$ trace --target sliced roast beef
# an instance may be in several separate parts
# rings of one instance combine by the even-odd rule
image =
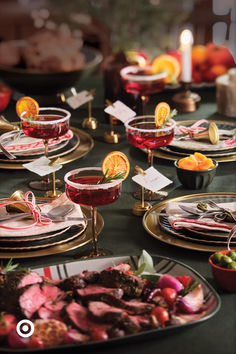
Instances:
[[[140,330],[145,330],[157,328],[159,325],[158,321],[157,321],[155,316],[149,315],[138,315],[132,316],[128,315],[129,320],[136,324],[138,327],[139,325]]]
[[[15,270],[17,271],[7,273],[5,281],[5,285],[9,291],[14,291],[17,289],[19,289],[32,284],[40,283],[43,281],[40,275],[39,275],[35,272],[30,272],[26,269],[27,270]]]
[[[26,289],[20,297],[19,300],[19,304],[21,308],[22,311],[27,318],[31,318],[35,312],[39,310],[42,305],[46,302],[47,298],[41,289],[39,284],[34,284]]]
[[[67,305],[67,303],[66,302],[61,300],[62,301],[48,301],[44,303],[44,307],[52,311],[58,312],[56,311],[61,311],[63,307]]]
[[[61,320],[60,313],[60,311],[53,311],[49,309],[45,308],[47,307],[42,306],[38,311],[38,315],[40,319],[52,319]]]
[[[122,297],[124,293],[122,289],[116,288],[118,289],[112,288],[108,288],[97,285],[92,284],[90,285],[89,285],[83,289],[77,289],[77,293],[81,299],[85,301],[94,300],[101,300],[101,297],[105,294],[110,294],[118,298],[122,298]]]
[[[89,333],[94,329],[98,329],[105,330],[109,329],[112,325],[101,323],[96,323],[89,318],[88,315],[88,309],[79,304],[75,302],[70,303],[66,308],[66,314],[65,319],[68,324],[72,325],[73,328],[78,328],[81,332],[85,333]]]
[[[118,308],[116,308],[105,303],[100,301],[92,301],[88,303],[88,309],[90,317],[98,322],[108,323],[112,323],[117,322],[122,318],[124,314],[122,310]]]
[[[46,301],[54,301],[59,299],[63,297],[64,293],[64,292],[57,287],[57,286],[49,284],[44,284],[41,289],[42,289],[42,293],[43,293],[46,299]]]
[[[124,272],[114,268],[110,270],[109,271],[109,267],[108,270],[105,270],[100,273],[99,283],[104,286],[106,287],[115,288],[119,288],[123,289],[125,295],[129,297],[138,297],[141,295],[144,285],[144,281],[140,278],[133,275],[127,274]]]
[[[100,273],[95,271],[83,271],[82,276],[83,274],[83,278],[87,283],[92,284],[97,283],[100,277]]]
[[[125,310],[127,313],[132,314],[137,314],[135,315],[150,313],[151,311],[155,306],[154,304],[147,303],[139,301],[126,301],[108,293],[105,293],[107,294],[103,294],[100,298],[100,301],[104,302],[112,306]]]
[[[80,330],[84,333],[88,333],[89,331],[88,313],[88,311],[86,308],[79,304],[75,302],[71,302],[66,308],[66,312],[70,321],[70,323]]]
[[[19,283],[17,287],[19,289],[24,287],[30,285],[38,283],[41,283],[43,281],[40,275],[35,272],[30,272],[30,273],[23,276]]]
[[[83,278],[84,277],[79,274],[64,279],[58,283],[56,285],[61,289],[64,291],[72,291],[75,289],[80,289],[84,288],[87,284],[84,280]]]

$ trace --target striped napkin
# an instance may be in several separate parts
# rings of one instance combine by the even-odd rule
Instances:
[[[199,220],[189,218],[191,214],[184,211],[180,208],[176,202],[168,202],[165,208],[166,212],[169,216],[168,215],[168,220],[171,226],[175,229],[179,229],[183,228],[204,230],[229,232],[233,227],[235,223],[226,222],[222,221],[222,222],[213,221],[215,220],[212,218],[206,218]],[[227,208],[233,211],[236,211],[236,201],[231,203],[216,203],[223,208]],[[185,203],[181,202],[181,205],[184,205],[195,208],[197,207],[197,203]]]

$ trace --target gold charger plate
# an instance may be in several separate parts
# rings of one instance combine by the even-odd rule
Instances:
[[[92,221],[89,219],[86,230],[81,234],[79,233],[78,237],[66,243],[53,246],[43,249],[34,250],[34,251],[31,250],[27,252],[0,252],[0,259],[11,258],[26,258],[46,256],[62,253],[76,249],[85,245],[92,240]],[[97,234],[100,234],[104,226],[104,221],[100,213],[97,213]],[[82,212],[86,217],[90,217],[90,208],[85,206],[81,206]]]
[[[78,136],[80,142],[77,147],[77,148],[65,155],[61,157],[60,158],[60,164],[66,164],[83,157],[84,156],[93,149],[94,145],[94,142],[91,136],[87,133],[82,130],[79,129],[74,127],[69,128]],[[14,162],[14,160],[8,160],[11,162],[1,162],[0,164],[0,168],[3,169],[11,169],[16,170],[21,169],[25,169],[22,165],[21,163]]]
[[[215,246],[207,245],[189,241],[191,240],[180,239],[169,233],[161,228],[158,222],[158,217],[155,213],[160,213],[165,206],[167,202],[178,202],[187,201],[193,198],[203,198],[205,197],[210,198],[216,196],[223,197],[227,195],[228,196],[236,197],[236,193],[231,193],[220,192],[216,193],[204,193],[188,195],[170,199],[166,200],[155,205],[144,214],[143,219],[143,226],[146,231],[155,238],[165,243],[175,246],[188,249],[195,250],[195,251],[214,252],[226,249],[228,248],[223,246]]]
[[[180,158],[177,154],[159,150],[154,150],[154,156],[158,158],[161,158],[166,160],[170,160],[174,161],[179,159]],[[224,156],[214,157],[214,159],[218,162],[232,162],[236,161],[236,154],[229,156]],[[175,123],[178,125],[183,125],[187,123],[189,124],[193,124],[198,121],[196,120],[187,120],[183,121],[179,121]],[[221,121],[209,120],[209,122],[210,122],[221,123]],[[232,122],[226,121],[223,123],[231,123],[232,125]],[[141,149],[146,152],[148,151],[145,149]],[[187,152],[186,155],[188,155]]]

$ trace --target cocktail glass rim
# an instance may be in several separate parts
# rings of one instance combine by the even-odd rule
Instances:
[[[39,112],[48,111],[57,111],[65,114],[65,116],[56,120],[51,120],[43,121],[37,120],[37,117],[42,117],[46,115],[37,115],[36,119],[30,119],[30,123],[35,124],[39,124],[44,125],[61,123],[67,120],[71,117],[71,113],[67,110],[61,108],[53,107],[41,107],[43,108],[39,108]],[[21,120],[29,122],[29,119],[24,117],[24,116],[27,112],[25,111],[23,112],[22,112],[20,116]],[[55,117],[55,114],[47,114],[48,117]]]
[[[92,189],[90,190],[106,189],[111,188],[122,183],[123,179],[118,179],[112,182],[99,184],[94,185],[92,184],[86,184],[76,183],[69,180],[69,177],[74,174],[78,174],[80,172],[85,171],[89,171],[93,170],[94,171],[98,171],[102,172],[102,169],[99,167],[86,167],[84,168],[74,169],[74,170],[67,172],[65,176],[64,177],[64,181],[69,185],[77,189]]]
[[[160,73],[156,74],[140,75],[134,75],[135,73],[136,72],[145,68],[146,69],[152,69],[152,66],[150,65],[143,67],[136,65],[130,65],[125,67],[120,70],[120,74],[122,78],[123,79],[127,79],[134,82],[149,81],[159,80],[163,79],[168,76],[168,73],[164,71]],[[134,74],[129,75],[130,72],[133,72]]]
[[[176,125],[176,121],[172,119],[171,119],[168,121],[172,123],[170,126],[162,128],[157,128],[147,129],[137,128],[130,125],[130,122],[147,118],[149,119],[153,119],[154,124],[155,122],[155,116],[153,115],[144,115],[142,116],[137,116],[132,118],[128,120],[124,123],[126,130],[131,129],[140,132],[166,132],[170,130],[170,129],[174,129]]]

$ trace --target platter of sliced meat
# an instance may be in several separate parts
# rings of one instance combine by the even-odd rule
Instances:
[[[55,351],[62,347],[80,350],[110,345],[117,345],[129,341],[145,340],[152,337],[170,333],[175,329],[183,330],[190,326],[195,325],[207,320],[216,314],[221,305],[219,296],[207,281],[198,273],[187,265],[169,258],[160,256],[151,256],[143,252],[142,257],[136,256],[109,257],[70,262],[33,270],[16,268],[10,266],[1,269],[0,286],[0,311],[2,315],[0,322],[0,352],[26,352],[31,348],[41,351],[45,349]],[[16,330],[17,322],[27,320],[33,323],[33,333],[28,337],[21,337]],[[8,326],[3,329],[3,318]],[[145,256],[149,263],[147,269],[147,262],[143,263]]]

